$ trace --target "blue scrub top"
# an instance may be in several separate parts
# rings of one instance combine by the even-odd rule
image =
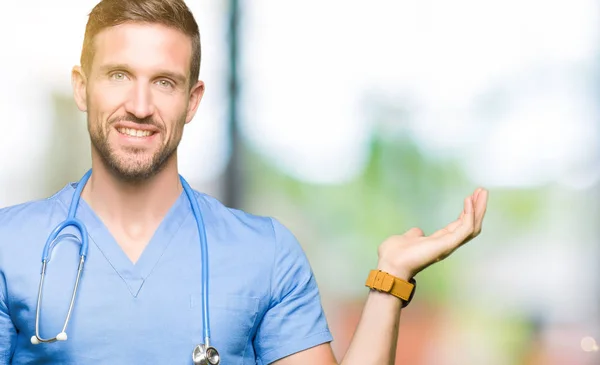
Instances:
[[[7,364],[192,364],[191,357],[194,346],[203,342],[201,282],[201,255],[196,223],[185,193],[180,196],[161,224],[136,264],[132,263],[91,208],[81,199],[76,216],[88,226],[89,250],[65,342],[32,345],[29,340],[35,332],[35,314],[43,247],[50,232],[65,219],[76,184],[69,184],[51,198],[0,209],[0,365]],[[317,284],[303,250],[292,234],[275,219],[256,216],[226,207],[210,196],[195,192],[205,222],[209,255],[209,304],[212,345],[220,351],[223,365],[268,364],[288,355],[332,340],[322,307]],[[79,245],[74,239],[68,239],[54,247],[45,280],[40,323],[41,338],[53,337],[62,330],[77,272]],[[76,233],[70,227],[64,233]]]

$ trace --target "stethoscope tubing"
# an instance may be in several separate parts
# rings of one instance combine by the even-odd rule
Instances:
[[[92,174],[91,168],[81,179],[73,195],[69,209],[67,219],[59,224],[52,232],[47,239],[42,255],[42,265],[40,282],[38,292],[36,311],[35,334],[31,339],[32,343],[47,343],[54,342],[58,340],[66,340],[66,330],[72,311],[85,261],[88,253],[88,233],[84,223],[76,218],[76,213],[83,189]],[[77,239],[76,235],[68,234],[59,236],[62,231],[69,227],[74,227],[80,235],[80,260],[76,279],[72,295],[68,312],[61,332],[57,336],[50,339],[43,339],[39,334],[39,320],[41,308],[43,286],[47,266],[53,247],[62,239],[69,237]],[[201,286],[202,296],[202,307],[203,333],[206,347],[210,347],[210,332],[208,294],[209,285],[208,255],[207,240],[203,218],[196,198],[192,189],[182,176],[179,177],[184,191],[190,203],[197,227],[199,236],[201,252],[202,274]]]
[[[201,284],[202,306],[203,333],[206,347],[210,347],[210,334],[208,292],[209,286],[208,253],[207,240],[204,221],[196,198],[194,192],[184,178],[180,176],[181,183],[191,205],[192,210],[197,226],[201,248],[202,278]]]

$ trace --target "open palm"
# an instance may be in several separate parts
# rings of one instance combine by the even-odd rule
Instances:
[[[412,228],[403,234],[390,237],[383,242],[378,248],[379,260],[378,268],[401,278],[408,280],[421,271],[432,264],[446,258],[462,245],[476,237],[481,231],[483,219],[486,211],[488,191],[479,187],[475,192],[464,200],[464,208],[458,219],[452,222],[445,227],[426,237],[420,228]]]

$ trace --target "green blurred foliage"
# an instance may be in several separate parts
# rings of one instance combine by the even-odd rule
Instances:
[[[424,230],[425,234],[430,234],[457,218],[462,209],[462,199],[475,190],[457,159],[432,157],[405,134],[393,138],[375,135],[372,140],[368,162],[361,174],[351,181],[336,185],[316,184],[298,180],[271,164],[268,159],[251,150],[245,150],[246,187],[245,185],[246,208],[256,214],[302,217],[302,227],[308,227],[311,232],[308,236],[316,238],[317,242],[301,242],[308,250],[315,245],[326,245],[343,237],[345,247],[350,253],[351,262],[346,263],[361,270],[366,258],[376,257],[377,247],[388,236],[405,232],[409,227],[417,226]],[[543,192],[517,190],[494,191],[494,214],[504,221],[504,230],[515,234],[515,230],[523,229],[539,215],[544,196]],[[420,300],[432,299],[438,302],[450,297],[453,286],[452,276],[461,261],[453,258],[440,263],[418,275]]]

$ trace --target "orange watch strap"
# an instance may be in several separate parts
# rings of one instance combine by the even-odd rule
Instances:
[[[365,286],[378,291],[388,293],[402,300],[403,302],[403,307],[409,304],[414,294],[416,286],[416,282],[413,278],[408,282],[380,270],[371,270],[365,283]]]

